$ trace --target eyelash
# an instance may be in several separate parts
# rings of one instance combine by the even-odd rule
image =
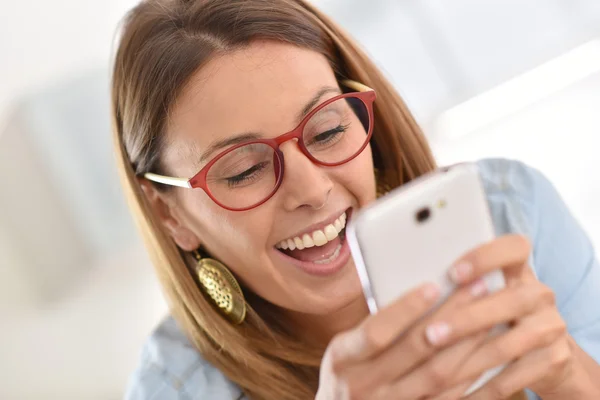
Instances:
[[[253,166],[247,170],[237,175],[232,177],[226,178],[227,183],[230,188],[232,188],[240,184],[246,182],[251,181],[256,178],[256,173],[262,171],[266,166],[267,162],[263,162]]]
[[[326,134],[337,133],[342,133],[346,131],[349,126],[349,124],[345,124],[347,125],[339,125],[336,127],[325,132],[319,134],[314,137],[312,142],[318,144],[326,144],[329,140],[334,139],[333,137],[329,136],[323,141],[315,141],[315,138],[317,138],[322,135]]]

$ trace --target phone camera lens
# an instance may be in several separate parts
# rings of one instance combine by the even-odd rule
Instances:
[[[431,211],[428,207],[424,207],[426,208],[423,208],[418,211],[417,212],[415,216],[418,223],[423,223],[429,219],[431,215]]]

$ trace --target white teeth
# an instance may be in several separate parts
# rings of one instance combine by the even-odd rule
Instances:
[[[313,232],[312,237],[314,242],[316,246],[321,246],[327,243],[329,241],[328,240],[324,232],[320,230],[318,230]]]
[[[316,230],[311,233],[313,234],[305,234],[300,237],[296,237],[284,240],[277,244],[276,247],[284,250],[288,249],[291,250],[309,248],[316,246],[322,246],[338,237],[339,233],[345,228],[347,218],[346,213],[344,213],[332,223],[326,226],[321,230]]]
[[[330,224],[325,227],[324,231],[323,231],[328,241],[330,241],[336,238],[338,234],[338,232],[334,226]]]
[[[303,243],[305,248],[309,248],[314,247],[315,243],[313,241],[312,237],[307,234],[304,234],[302,238]]]
[[[337,218],[334,222],[334,227],[338,233],[339,232],[343,229],[343,226],[340,220],[338,219]]]

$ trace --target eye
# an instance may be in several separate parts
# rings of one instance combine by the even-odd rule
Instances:
[[[339,125],[336,127],[315,135],[308,144],[315,144],[319,145],[328,144],[338,139],[341,135],[343,133],[347,131],[349,124],[345,125]]]
[[[244,183],[250,183],[256,179],[260,176],[260,172],[267,168],[269,163],[265,161],[257,164],[249,168],[241,173],[231,177],[225,178],[229,187],[233,187],[238,186]]]

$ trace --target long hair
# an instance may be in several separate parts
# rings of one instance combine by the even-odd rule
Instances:
[[[375,106],[375,129],[371,142],[375,167],[388,186],[395,187],[435,168],[434,160],[426,141],[414,119],[392,86],[354,41],[330,19],[304,0],[146,0],[130,11],[124,20],[115,57],[112,81],[112,110],[115,151],[122,184],[129,204],[150,255],[172,314],[187,336],[203,357],[243,390],[250,398],[260,400],[313,399],[318,385],[318,368],[323,352],[302,343],[277,321],[278,308],[252,293],[246,292],[248,314],[243,324],[234,326],[221,316],[199,289],[188,260],[161,226],[141,190],[137,177],[147,172],[159,172],[165,125],[171,108],[192,75],[216,55],[246,46],[254,40],[272,40],[287,43],[321,53],[328,59],[338,79],[353,79],[374,88],[378,96]]]

